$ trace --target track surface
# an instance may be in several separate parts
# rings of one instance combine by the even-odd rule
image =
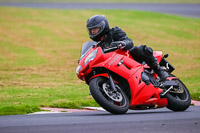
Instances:
[[[16,115],[14,116],[0,116],[0,132],[3,133],[55,133],[114,133],[112,132],[121,133],[162,133],[199,133],[200,129],[200,106],[194,106],[183,112],[173,112],[165,108],[161,109],[141,111],[136,111],[130,110],[127,114],[121,115],[113,115],[107,112],[101,111],[75,112],[77,113],[64,113],[42,114]]]
[[[168,4],[150,3],[0,3],[0,6],[10,6],[19,7],[36,8],[40,8],[59,9],[119,9],[138,10],[146,11],[159,12],[168,14],[172,14],[189,17],[193,17],[200,18],[200,4]]]

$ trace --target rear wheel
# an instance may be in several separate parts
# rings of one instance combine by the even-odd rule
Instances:
[[[117,91],[113,91],[110,86],[109,81],[107,78],[100,77],[96,77],[90,81],[89,88],[90,86],[90,91],[93,97],[98,104],[106,110],[111,113],[116,114],[123,114],[127,112],[129,107],[129,101],[126,95],[121,88],[117,85],[116,84]]]
[[[185,110],[190,106],[191,102],[191,97],[189,92],[187,88],[182,81],[178,79],[174,79],[177,83],[180,86],[176,88],[175,88],[167,93],[165,96],[166,97],[168,101],[168,105],[167,108],[174,111],[183,111]],[[171,77],[175,77],[174,75],[170,74]]]

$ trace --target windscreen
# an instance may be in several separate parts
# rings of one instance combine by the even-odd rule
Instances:
[[[94,44],[97,44],[97,42],[93,41],[87,41],[89,42],[85,42],[82,46],[81,51],[81,58],[85,57],[83,56],[86,55],[89,50],[91,49]]]

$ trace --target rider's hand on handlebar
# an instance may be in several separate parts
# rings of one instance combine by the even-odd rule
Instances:
[[[123,41],[115,41],[111,43],[111,47],[116,47],[120,49],[123,49],[126,45],[127,44]]]

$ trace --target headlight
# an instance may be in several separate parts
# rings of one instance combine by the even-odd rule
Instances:
[[[91,53],[87,56],[84,62],[84,65],[88,65],[86,64],[93,60],[96,56],[98,49],[99,48],[96,49]]]
[[[81,65],[77,66],[76,71],[77,76],[82,69]]]

